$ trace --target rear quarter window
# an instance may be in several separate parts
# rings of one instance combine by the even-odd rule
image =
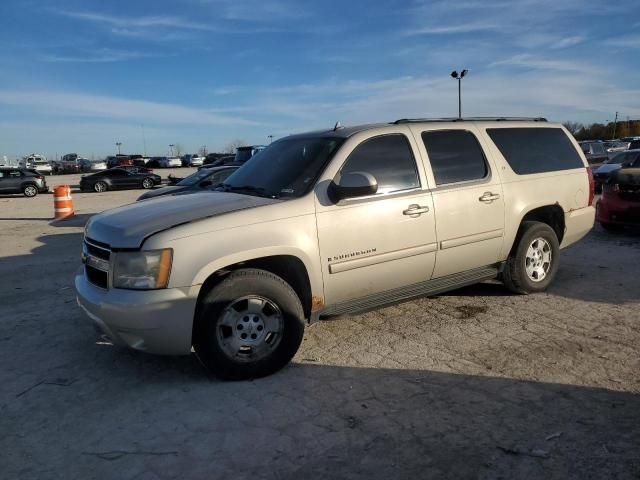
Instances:
[[[582,160],[572,143],[561,128],[493,128],[487,130],[488,135],[498,148],[515,173],[520,175],[540,173],[565,170],[584,167]]]

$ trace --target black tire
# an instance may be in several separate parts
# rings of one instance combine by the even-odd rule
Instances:
[[[608,232],[613,233],[619,233],[623,231],[624,230],[624,226],[619,224],[605,223],[600,222],[602,223],[599,224]]]
[[[38,193],[38,189],[36,185],[30,184],[23,186],[23,193],[25,197],[31,198],[36,197]]]
[[[153,188],[155,184],[152,178],[147,177],[142,180],[142,188],[145,189],[151,189]]]
[[[106,192],[108,189],[108,185],[105,183],[107,182],[99,181],[93,185],[93,190],[98,193]]]
[[[198,357],[203,364],[218,377],[227,380],[242,380],[267,376],[283,368],[293,357],[297,351],[303,338],[305,323],[303,309],[299,298],[291,286],[281,278],[267,271],[255,269],[242,269],[231,273],[204,295],[199,306],[195,323],[193,344]],[[250,359],[254,352],[239,354],[234,359],[224,350],[229,348],[221,338],[226,330],[230,338],[238,333],[240,326],[234,327],[232,332],[228,326],[222,325],[225,314],[231,310],[231,306],[239,303],[249,296],[258,296],[276,305],[280,309],[281,328],[278,341],[270,352],[255,360]],[[262,342],[258,347],[264,349]]]
[[[557,236],[554,230],[548,225],[541,222],[527,221],[522,223],[511,252],[504,266],[501,278],[505,286],[514,293],[525,294],[540,292],[546,290],[556,275],[559,265],[559,254],[560,250]],[[526,271],[527,257],[527,252],[532,242],[537,239],[544,239],[550,248],[551,257],[546,275],[540,280],[536,281],[530,278]]]

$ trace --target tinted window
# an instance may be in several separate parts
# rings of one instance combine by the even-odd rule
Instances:
[[[225,188],[229,190],[272,197],[299,197],[307,193],[313,186],[327,164],[345,140],[341,138],[303,137],[294,137],[280,140],[272,144],[258,155],[253,156],[240,168],[233,173],[226,181]]]
[[[602,144],[596,143],[597,144],[593,144],[593,152],[596,154],[600,154],[604,153],[604,148]]]
[[[462,130],[442,130],[438,131],[423,132],[422,137],[437,185],[447,184],[481,179],[487,176],[488,170],[486,161],[482,150],[476,138],[471,132]]]
[[[562,129],[558,128],[501,128],[499,129],[487,129],[487,132],[515,173],[522,175],[578,168],[584,167],[582,160],[571,142]]]
[[[119,169],[111,169],[109,172],[111,176],[116,177],[122,177],[127,175],[128,174],[125,170]]]
[[[340,173],[366,172],[371,174],[376,178],[378,185],[378,193],[386,193],[420,187],[416,165],[409,143],[405,136],[400,134],[391,134],[372,138],[362,143],[350,154],[342,168]]]

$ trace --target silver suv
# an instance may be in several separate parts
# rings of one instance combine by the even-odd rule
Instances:
[[[431,295],[497,277],[512,291],[522,294],[544,291],[556,275],[561,249],[581,239],[594,225],[593,180],[581,148],[562,126],[539,119],[497,119],[489,120],[399,120],[392,123],[335,129],[290,136],[275,142],[232,174],[218,190],[148,200],[95,215],[86,226],[82,262],[75,281],[79,304],[113,343],[159,354],[189,354],[193,348],[203,363],[222,378],[239,379],[268,375],[289,363],[302,341],[305,324],[326,316],[350,313],[421,295]]]

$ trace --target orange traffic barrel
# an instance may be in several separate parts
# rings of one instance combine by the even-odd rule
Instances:
[[[71,195],[71,189],[69,185],[59,185],[54,188],[54,207],[55,219],[59,219],[74,215],[73,203]]]

